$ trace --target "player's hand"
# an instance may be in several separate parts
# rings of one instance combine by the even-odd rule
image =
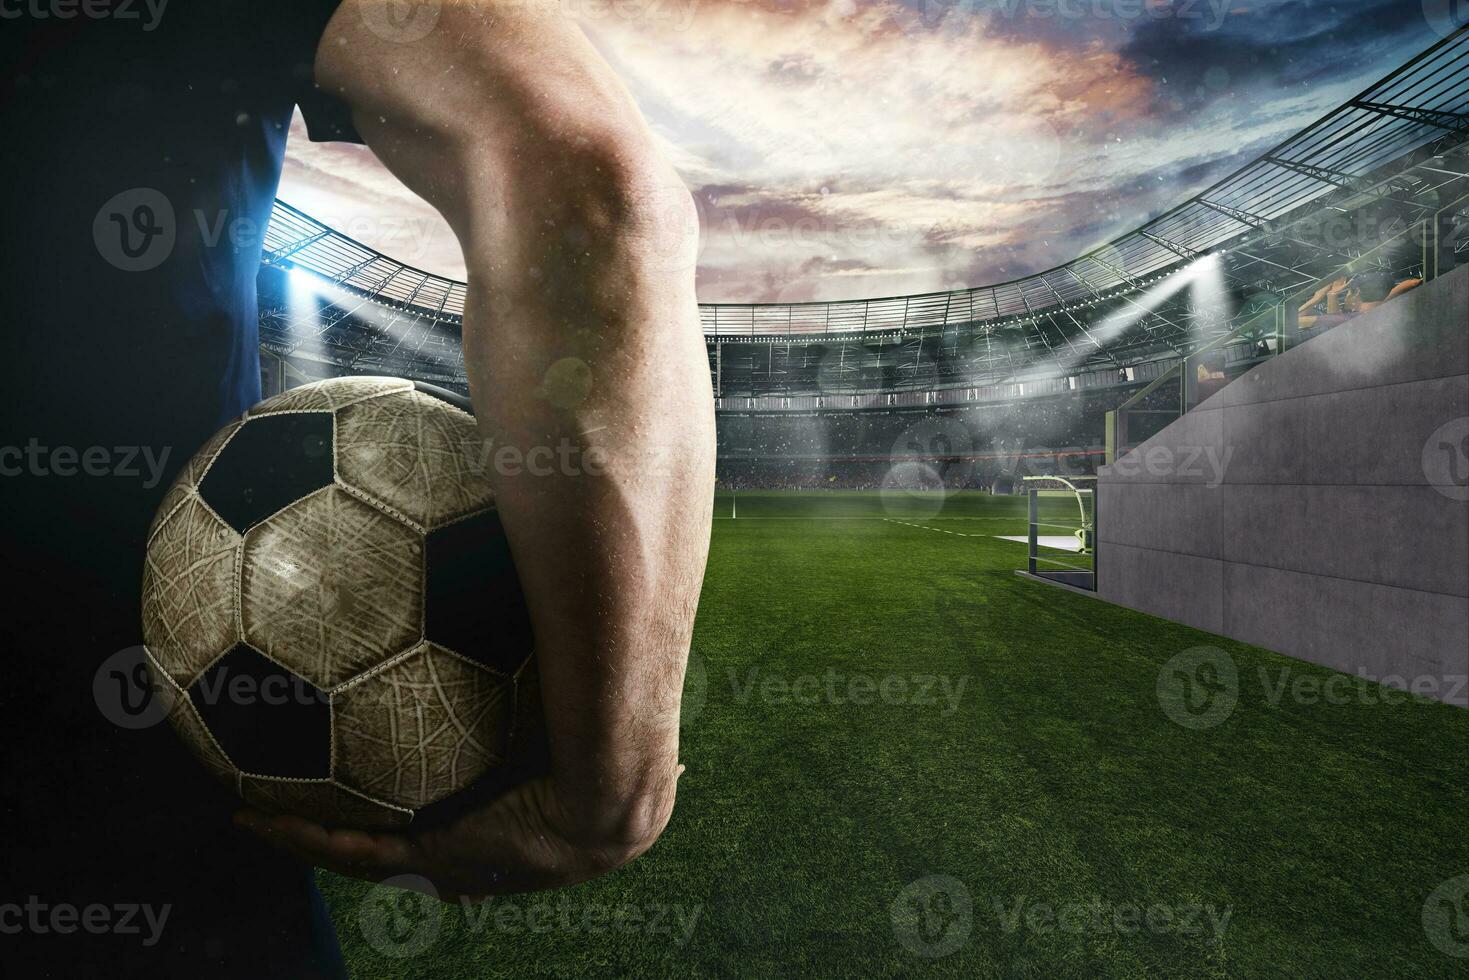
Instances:
[[[235,814],[235,823],[307,864],[366,881],[378,882],[398,876],[418,876],[426,881],[422,890],[447,902],[480,901],[491,895],[564,887],[611,871],[641,854],[657,838],[620,839],[615,835],[589,835],[571,830],[573,824],[558,801],[551,779],[543,777],[525,783],[444,827],[419,832],[383,833],[328,828],[297,816],[268,814],[245,807]],[[674,780],[684,769],[679,765]],[[664,809],[671,811],[671,798]]]

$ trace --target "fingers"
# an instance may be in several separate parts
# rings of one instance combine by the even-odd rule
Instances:
[[[316,823],[292,815],[269,815],[247,808],[234,814],[235,823],[305,864],[321,868],[344,876],[375,883],[393,878],[396,886],[429,895],[442,901],[480,903],[489,896],[477,892],[467,893],[441,886],[444,877],[430,872],[428,856],[414,841],[400,835],[376,834],[353,830],[330,830]]]
[[[324,828],[309,829],[291,825],[284,818],[269,816],[255,811],[243,810],[235,813],[234,820],[236,825],[252,833],[270,845],[307,865],[322,867],[337,873],[355,877],[363,877],[365,872],[355,867],[348,867],[314,844],[315,830],[325,834]]]
[[[247,808],[236,812],[234,819],[236,824],[305,863],[353,877],[376,881],[388,876],[412,872],[421,873],[421,857],[412,841],[399,835],[369,833],[347,829],[330,830],[316,823],[292,815],[268,815]]]

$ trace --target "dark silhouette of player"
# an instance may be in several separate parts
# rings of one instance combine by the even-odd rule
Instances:
[[[411,4],[374,0],[172,0],[166,4],[31,5],[0,23],[0,310],[4,319],[5,425],[0,447],[6,565],[3,810],[11,868],[0,902],[1,954],[11,975],[331,976],[342,972],[335,938],[309,871],[314,864],[372,880],[410,873],[447,899],[568,884],[632,860],[658,837],[674,805],[682,676],[706,551],[713,476],[713,408],[693,290],[696,225],[690,201],[616,78],[556,3],[488,0]],[[552,755],[550,772],[443,829],[402,835],[369,835],[246,811],[208,777],[141,694],[139,583],[150,517],[175,473],[210,435],[260,397],[255,280],[294,106],[302,107],[314,139],[361,139],[403,181],[438,208],[460,239],[470,276],[463,335],[472,396],[486,436],[525,451],[566,441],[605,460],[597,472],[491,474],[535,626]]]

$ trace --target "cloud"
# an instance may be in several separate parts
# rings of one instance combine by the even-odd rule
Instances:
[[[760,301],[862,297],[997,282],[1057,264],[1131,228],[1194,193],[1347,97],[1432,38],[1424,20],[1403,14],[1396,0],[1372,0],[1340,9],[1321,2],[1254,0],[1249,8],[1225,9],[1215,0],[1190,5],[1219,15],[1193,21],[1180,15],[1184,0],[1057,0],[653,0],[603,5],[565,0],[639,101],[657,138],[697,197],[705,231],[698,276],[703,300]],[[356,236],[406,261],[449,275],[464,274],[456,243],[431,208],[404,190],[361,148],[309,145],[294,127],[282,196],[321,217],[355,220]],[[1124,9],[1152,11],[1146,16],[1121,17]]]
[[[1099,44],[1070,47],[995,37],[981,17],[956,20],[936,30],[913,30],[898,6],[819,4],[752,12],[748,3],[701,4],[684,32],[661,37],[628,20],[597,24],[593,37],[619,69],[704,204],[706,242],[700,282],[708,298],[725,298],[741,267],[752,271],[740,298],[784,298],[793,291],[845,297],[875,290],[942,288],[975,269],[974,250],[1001,247],[1013,229],[1057,184],[1070,182],[1067,156],[1112,128],[1136,129],[1153,99],[1152,83],[1131,71],[1125,61]]]
[[[1422,8],[1395,0],[1364,0],[1346,6],[1333,3],[1266,0],[1220,19],[1217,27],[1202,19],[1178,17],[1143,21],[1118,51],[1142,72],[1168,86],[1174,115],[1197,111],[1220,100],[1268,100],[1279,93],[1342,82],[1358,83],[1405,59],[1431,39]]]

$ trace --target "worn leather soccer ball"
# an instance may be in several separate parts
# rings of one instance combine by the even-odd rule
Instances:
[[[418,813],[475,783],[530,765],[543,750],[536,665],[524,597],[483,468],[484,458],[467,399],[426,385],[392,378],[339,378],[299,387],[262,402],[220,432],[195,455],[168,491],[149,533],[143,583],[143,627],[154,688],[165,696],[171,723],[203,763],[254,806],[308,817],[328,825],[378,829],[403,826]]]

